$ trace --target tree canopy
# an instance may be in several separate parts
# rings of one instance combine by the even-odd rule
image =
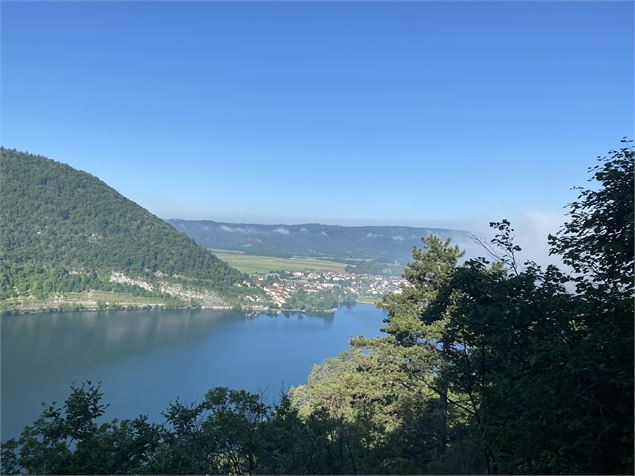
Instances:
[[[0,152],[0,278],[0,298],[29,294],[44,297],[56,292],[81,291],[88,289],[111,289],[115,285],[108,282],[113,270],[150,279],[157,274],[183,277],[215,290],[222,291],[244,278],[242,274],[196,244],[184,234],[125,197],[92,175],[74,169],[68,165],[38,156],[3,148]]]
[[[424,238],[403,274],[407,282],[400,292],[386,295],[380,305],[386,309],[385,336],[372,339],[355,337],[349,350],[314,367],[305,385],[295,387],[276,405],[267,405],[256,395],[220,388],[210,390],[202,402],[188,407],[175,401],[165,413],[165,424],[151,423],[142,418],[97,424],[96,419],[104,413],[98,386],[75,387],[63,408],[49,407],[33,425],[2,445],[2,471],[9,473],[124,473],[407,474],[633,474],[633,153],[628,144],[612,153],[593,171],[599,187],[582,191],[579,200],[570,205],[570,218],[557,235],[550,237],[553,252],[574,270],[571,275],[552,265],[544,268],[531,261],[519,264],[512,226],[507,220],[491,223],[497,234],[487,249],[490,256],[459,263],[460,249],[434,236]]]

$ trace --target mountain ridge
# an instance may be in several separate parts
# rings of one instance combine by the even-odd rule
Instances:
[[[169,295],[189,302],[200,298],[209,303],[226,303],[223,296],[232,294],[234,284],[241,282],[245,276],[168,224],[91,174],[45,157],[2,147],[0,151],[0,279],[0,299],[47,298],[70,292],[106,291],[158,297]]]
[[[470,245],[472,233],[466,230],[388,225],[371,225],[361,226],[327,225],[316,223],[294,224],[264,224],[223,222],[214,220],[200,220],[168,219],[166,221],[201,245],[209,248],[238,251],[248,254],[277,256],[282,257],[303,256],[349,260],[372,260],[405,264],[410,259],[413,246],[421,246],[421,238],[433,233],[443,239],[449,238],[461,246]]]

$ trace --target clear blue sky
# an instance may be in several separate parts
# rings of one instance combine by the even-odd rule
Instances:
[[[585,184],[587,167],[626,135],[633,136],[633,4],[629,2],[353,3],[178,3],[2,2],[2,143],[6,146],[41,154],[92,173],[161,217],[292,223],[394,224],[478,227],[502,216],[550,222],[574,196],[569,187]]]

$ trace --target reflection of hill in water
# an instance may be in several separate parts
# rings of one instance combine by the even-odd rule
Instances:
[[[145,412],[156,421],[170,400],[180,397],[188,401],[198,400],[212,386],[225,386],[253,391],[268,388],[273,398],[281,387],[303,383],[314,364],[345,349],[351,336],[364,334],[370,337],[378,335],[386,312],[367,305],[358,305],[351,309],[341,308],[334,314],[281,314],[275,317],[222,311],[137,311],[66,313],[15,316],[1,319],[2,391],[2,432],[4,438],[13,436],[38,416],[41,410],[40,402],[64,401],[73,382],[102,381],[105,401],[110,404],[107,416],[130,418]]]
[[[324,322],[325,323],[331,323],[334,318],[334,312],[315,312],[315,311],[308,313],[297,313],[285,311],[280,314],[286,318],[290,318],[292,317],[300,320],[309,319],[316,319]]]
[[[58,370],[63,373],[69,367],[94,367],[102,362],[177,345],[192,344],[207,337],[214,332],[221,332],[240,320],[277,319],[293,319],[304,323],[299,331],[304,332],[308,326],[318,329],[332,326],[334,313],[322,313],[306,314],[286,313],[275,316],[262,315],[250,316],[240,312],[206,311],[131,311],[63,313],[17,316],[3,322],[2,355],[2,382],[18,374],[38,374],[42,363],[42,358],[46,359],[47,373],[41,377],[48,379],[54,378]],[[47,349],[46,357],[41,353]],[[255,331],[260,327],[256,322]],[[293,331],[293,326],[285,331]]]

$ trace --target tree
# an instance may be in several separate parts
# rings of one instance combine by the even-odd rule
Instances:
[[[463,254],[458,247],[450,245],[450,239],[443,241],[432,234],[423,239],[423,249],[413,248],[412,260],[402,273],[408,284],[399,293],[387,294],[379,305],[388,311],[387,325],[384,330],[389,334],[395,336],[398,344],[407,346],[412,345],[424,346],[430,354],[439,356],[437,364],[433,370],[437,377],[430,386],[438,395],[438,412],[436,454],[437,462],[443,463],[447,444],[447,421],[448,385],[445,373],[445,355],[448,351],[449,343],[444,337],[443,331],[449,315],[444,311],[437,313],[427,312],[430,303],[437,299],[438,293],[446,284],[457,264],[458,260]]]
[[[590,169],[593,175],[589,180],[596,180],[600,186],[599,190],[582,189],[578,199],[570,205],[570,219],[556,235],[550,235],[551,253],[561,255],[565,264],[571,266],[578,275],[576,279],[580,286],[594,286],[601,290],[628,298],[632,297],[634,272],[633,205],[634,183],[634,158],[635,154],[630,145],[633,141],[622,139],[624,146],[618,150],[611,150],[607,157],[599,158],[600,163]]]
[[[600,184],[597,190],[581,192],[580,201],[571,205],[571,219],[551,241],[553,253],[561,254],[576,274],[569,276],[553,265],[544,269],[532,262],[519,263],[511,225],[507,220],[490,223],[497,233],[487,249],[494,259],[477,258],[458,264],[462,253],[448,241],[427,237],[403,273],[407,281],[401,292],[385,296],[381,304],[388,312],[384,337],[369,340],[361,336],[351,339],[351,349],[314,367],[306,385],[293,389],[277,407],[265,404],[259,396],[223,388],[210,389],[201,403],[187,406],[177,401],[169,406],[164,425],[149,424],[144,418],[97,424],[105,409],[99,388],[90,385],[74,388],[63,409],[51,406],[16,439],[2,444],[2,471],[38,473],[313,473],[317,474],[382,473],[428,473],[633,474],[633,155],[627,147],[611,154],[594,173]]]
[[[600,158],[600,163],[591,169],[592,177],[600,186],[596,189],[582,189],[577,201],[570,205],[570,218],[557,235],[549,237],[552,253],[562,255],[565,263],[572,267],[577,274],[574,278],[581,301],[579,311],[586,336],[580,358],[580,365],[588,365],[587,360],[591,355],[594,360],[593,375],[584,396],[592,406],[592,413],[602,423],[598,425],[600,443],[594,447],[623,471],[633,472],[633,350],[634,244],[633,240],[634,214],[633,209],[635,152],[631,148],[632,141],[622,139],[623,147],[609,152],[607,157]]]
[[[139,417],[133,420],[116,420],[100,424],[96,421],[102,417],[107,406],[101,403],[102,395],[100,386],[88,382],[80,386],[71,388],[71,393],[62,407],[51,405],[45,408],[41,415],[33,424],[26,427],[17,439],[12,439],[2,443],[2,455],[0,471],[3,474],[14,474],[25,471],[30,474],[129,474],[141,471],[161,441],[161,430],[159,425],[148,423],[146,417]]]

